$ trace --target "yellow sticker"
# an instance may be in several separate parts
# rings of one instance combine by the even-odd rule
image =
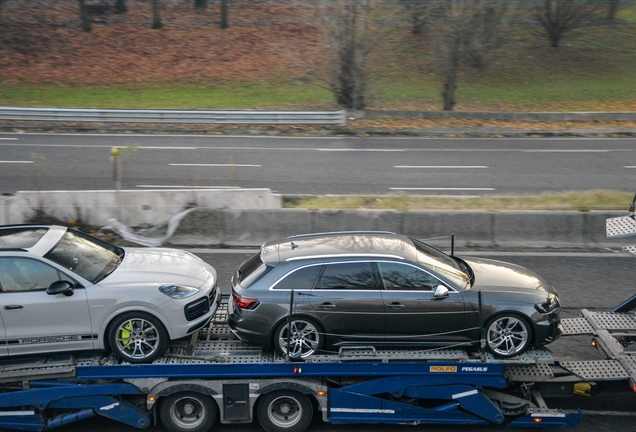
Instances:
[[[430,366],[430,372],[457,372],[457,366]]]

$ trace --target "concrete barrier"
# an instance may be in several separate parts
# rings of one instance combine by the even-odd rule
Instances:
[[[456,235],[456,246],[464,248],[483,247],[600,248],[604,247],[619,248],[625,245],[636,244],[636,237],[608,241],[605,236],[605,219],[627,214],[620,211],[599,211],[589,212],[567,211],[502,211],[498,212],[480,211],[409,211],[353,210],[316,210],[294,209],[266,210],[224,210],[200,209],[187,215],[170,241],[172,245],[187,246],[261,246],[265,241],[284,238],[294,234],[335,231],[372,230],[391,231],[422,239],[445,250],[449,248],[451,232]]]
[[[452,232],[456,237],[456,246],[464,248],[479,247],[601,248],[606,247],[616,248],[636,244],[636,238],[606,240],[604,223],[607,218],[627,215],[626,211],[396,211],[388,210],[327,210],[283,209],[281,196],[273,194],[267,189],[239,189],[235,190],[190,190],[122,191],[122,220],[128,226],[138,226],[142,224],[159,225],[189,206],[203,206],[188,213],[168,243],[180,246],[259,246],[268,240],[284,238],[296,234],[335,231],[391,231],[422,239],[443,249],[448,249]],[[91,225],[105,225],[108,219],[116,216],[115,191],[43,191],[39,192],[19,192],[12,196],[0,196],[0,224],[24,223],[38,209],[67,222],[77,218]]]
[[[162,223],[185,209],[193,207],[246,209],[280,209],[282,205],[282,196],[272,193],[270,189],[181,189],[177,190],[120,190],[121,207],[118,214],[117,193],[112,190],[80,191],[21,191],[10,197],[2,197],[3,212],[0,221],[4,224],[24,223],[39,211],[64,221],[79,220],[90,225],[105,225],[110,218],[117,218],[126,225],[137,226],[145,224],[154,225]]]

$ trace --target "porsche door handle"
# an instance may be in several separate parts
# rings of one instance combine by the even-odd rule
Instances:
[[[405,306],[403,304],[396,302],[394,302],[387,305],[387,306],[392,309],[401,309]]]
[[[8,305],[3,307],[5,308],[3,309],[8,310],[12,310],[23,309],[23,306],[21,305]]]
[[[337,306],[335,305],[327,302],[319,305],[319,308],[329,310],[333,309]]]

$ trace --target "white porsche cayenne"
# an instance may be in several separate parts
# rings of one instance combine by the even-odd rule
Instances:
[[[122,359],[131,363],[149,363],[163,354],[169,341],[190,335],[206,325],[215,312],[221,296],[214,268],[186,251],[164,248],[121,248],[67,227],[46,225],[14,225],[0,227],[0,356],[8,356],[68,351],[110,349]]]

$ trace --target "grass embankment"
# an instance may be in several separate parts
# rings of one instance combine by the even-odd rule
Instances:
[[[384,209],[404,211],[409,210],[486,210],[490,211],[505,210],[570,210],[579,211],[602,210],[627,210],[634,194],[612,191],[590,191],[586,192],[574,192],[521,196],[485,196],[478,198],[454,198],[399,195],[369,196],[325,196],[305,198],[285,198],[284,207],[291,208],[324,209]]]
[[[0,70],[0,106],[202,109],[337,109],[330,92],[313,79],[306,66],[323,48],[318,33],[297,20],[299,12],[270,3],[236,2],[231,11],[231,28],[219,30],[214,8],[195,12],[188,2],[165,2],[163,9],[165,24],[162,30],[149,30],[147,5],[137,3],[124,15],[111,14],[102,18],[104,24],[96,23],[89,34],[78,29],[76,3],[32,1],[28,6],[5,3],[0,19]],[[552,48],[536,23],[511,31],[508,41],[493,56],[484,68],[465,71],[461,76],[457,93],[457,111],[636,111],[636,4],[624,2],[616,21],[574,31],[565,35],[559,48]],[[383,27],[369,59],[370,78],[369,109],[440,110],[440,78],[434,74],[436,58],[426,37],[413,35],[406,26]]]

